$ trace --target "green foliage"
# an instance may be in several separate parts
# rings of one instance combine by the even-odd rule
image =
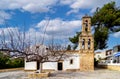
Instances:
[[[10,58],[6,55],[2,55],[4,54],[0,52],[0,70],[2,68],[6,68],[7,66],[6,61],[10,60],[8,59]]]
[[[3,53],[0,52],[0,69],[11,68],[23,67],[24,65],[24,60],[21,58],[16,58],[12,59],[8,56],[3,54]]]
[[[76,32],[76,35],[73,37],[69,38],[69,39],[74,45],[73,49],[76,49],[77,45],[78,47],[79,35],[82,33],[80,32]]]
[[[94,47],[95,51],[97,49],[102,49],[107,48],[107,47],[108,33],[109,33],[107,28],[105,27],[98,27],[95,29],[94,38]]]
[[[116,7],[115,2],[111,2],[109,3],[104,5],[101,9],[97,8],[97,10],[94,14],[92,18],[92,25],[103,26],[109,28],[110,31],[114,32],[118,31],[119,28],[120,30],[120,8],[118,7]]]
[[[24,60],[19,58],[15,58],[17,59],[10,59],[10,60],[6,62],[9,67],[12,68],[23,67],[24,65]]]
[[[79,34],[80,36],[81,32],[76,32],[76,34],[73,38],[69,38],[69,40],[73,43],[78,44],[79,38]]]
[[[109,33],[113,32],[117,32],[120,31],[120,8],[118,7],[116,7],[115,2],[111,2],[107,4],[106,4],[101,8],[97,8],[96,12],[94,13],[91,19],[93,27],[94,26],[95,26],[94,39],[94,47],[95,51],[97,49],[102,49],[107,48],[107,42],[109,35]],[[80,32],[77,32],[75,36],[73,38],[69,38],[70,41],[74,44],[75,44],[74,48],[76,48],[78,44],[79,37],[80,33],[79,35]]]
[[[111,2],[109,3],[104,5],[100,10],[98,7],[92,18],[92,25],[97,27],[95,27],[94,39],[95,41],[94,40],[95,44],[94,42],[94,48],[97,49],[102,49],[107,48],[107,42],[109,35],[109,33],[113,32],[117,32],[120,31],[120,8],[118,7],[116,7],[115,2]]]

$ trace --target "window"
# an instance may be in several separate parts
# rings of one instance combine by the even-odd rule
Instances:
[[[106,52],[106,55],[108,55],[108,52]]]
[[[39,49],[39,46],[36,46],[36,49]]]
[[[88,21],[86,20],[84,24],[85,24],[85,30],[87,33],[88,29]]]
[[[85,39],[83,39],[82,42],[82,49],[85,49]]]
[[[70,59],[70,64],[73,64],[73,59]]]
[[[88,49],[90,49],[90,44],[91,40],[89,38],[88,43]]]
[[[82,40],[82,45],[85,45],[85,39]]]
[[[87,27],[85,27],[85,31],[87,32]]]
[[[45,49],[48,50],[48,48]]]
[[[110,51],[109,54],[110,55],[113,53]]]

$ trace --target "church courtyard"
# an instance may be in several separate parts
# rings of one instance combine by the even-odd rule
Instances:
[[[116,71],[103,69],[96,69],[95,71],[91,72],[66,72],[62,71],[51,73],[50,77],[46,78],[41,78],[44,79],[119,79],[120,77],[120,71]],[[31,78],[27,78],[27,74],[30,72],[18,71],[12,71],[10,72],[0,72],[0,79],[29,79]]]

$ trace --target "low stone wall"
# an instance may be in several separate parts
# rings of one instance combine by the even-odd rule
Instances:
[[[72,72],[80,71],[80,69],[68,69],[65,71]]]
[[[32,79],[30,78],[35,79],[40,78],[44,78],[48,77],[50,73],[46,72],[48,73],[34,73],[28,74],[28,78],[29,78]]]
[[[54,72],[56,70],[52,69],[43,69],[42,72]],[[38,70],[23,70],[26,72],[36,72]]]
[[[100,64],[97,66],[103,68],[107,69],[120,71],[120,62],[119,64],[117,63],[113,63],[115,64],[111,63],[109,64]]]
[[[42,72],[54,72],[56,70],[52,69],[43,69]]]
[[[24,70],[24,68],[12,68],[8,69],[0,69],[0,72],[4,72],[15,71],[20,70]]]

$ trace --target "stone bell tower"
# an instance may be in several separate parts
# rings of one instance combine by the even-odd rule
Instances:
[[[94,41],[93,36],[91,32],[91,17],[86,15],[86,17],[85,15],[82,19],[82,32],[80,36],[79,37],[79,41],[80,51],[79,49],[80,57],[80,70],[83,71],[93,71],[94,69]]]

